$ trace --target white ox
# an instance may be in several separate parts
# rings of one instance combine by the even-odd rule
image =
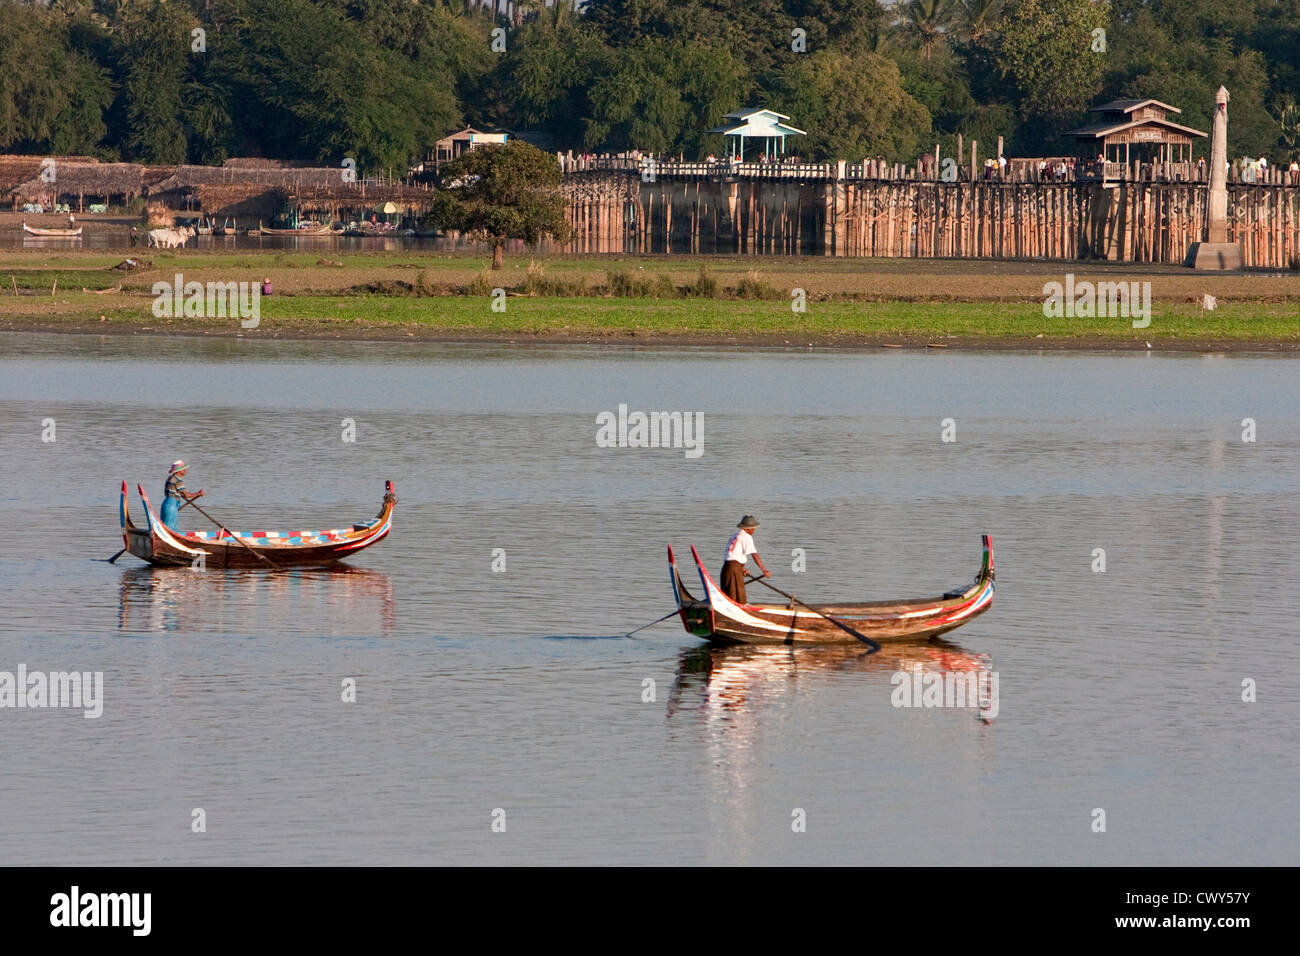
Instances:
[[[151,230],[148,234],[148,246],[166,248],[183,247],[191,236],[195,235],[195,230],[192,226],[179,229],[159,229]]]

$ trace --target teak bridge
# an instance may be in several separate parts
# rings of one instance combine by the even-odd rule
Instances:
[[[1132,164],[1096,162],[1073,165],[1017,161],[980,179],[977,165],[943,168],[936,158],[911,168],[869,159],[861,163],[690,163],[616,157],[562,159],[573,251],[607,253],[687,253],[792,254],[858,257],[1088,259],[1182,264],[1191,245],[1203,239],[1208,218],[1208,177],[1203,163]],[[1295,268],[1300,261],[1300,187],[1286,171],[1276,170],[1250,183],[1235,175],[1229,183],[1228,239],[1241,245],[1246,267]]]

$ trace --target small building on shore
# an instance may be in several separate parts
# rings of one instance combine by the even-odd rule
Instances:
[[[480,131],[471,127],[467,128],[436,141],[432,160],[435,164],[452,160],[472,150],[485,145],[497,145],[507,143],[511,135],[507,132],[490,132]]]

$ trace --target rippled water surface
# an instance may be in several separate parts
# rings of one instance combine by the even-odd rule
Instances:
[[[1268,356],[646,350],[4,335],[0,340],[0,671],[103,671],[103,717],[85,720],[79,710],[0,708],[0,859],[7,863],[1225,863],[1294,863],[1300,667],[1295,663],[1300,575],[1300,363]],[[763,521],[756,541],[778,584],[806,599],[861,600],[936,594],[972,579],[983,532],[994,538],[999,587],[992,609],[941,644],[813,649],[711,649],[671,620],[628,639],[622,634],[671,610],[664,545],[699,546],[713,573],[736,520],[751,511]],[[140,482],[158,505],[168,463],[179,456],[193,464],[187,483],[216,517],[236,527],[333,527],[372,517],[391,478],[400,496],[390,537],[340,570],[283,573],[155,570],[117,552],[120,481]],[[597,447],[596,413],[631,408],[705,413],[704,452]],[[996,673],[999,713],[985,721],[973,709],[893,707],[893,674],[916,667],[924,674]],[[190,832],[193,809],[205,810],[207,833]],[[1257,681],[1257,702],[1242,702],[1244,679]],[[356,703],[341,700],[346,678],[356,680]],[[1105,809],[1106,832],[1093,832],[1094,809]],[[948,417],[957,441],[940,441]]]

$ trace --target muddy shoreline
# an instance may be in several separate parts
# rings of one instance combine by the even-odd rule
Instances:
[[[1150,342],[1094,336],[948,336],[940,338],[902,335],[880,336],[848,333],[840,335],[800,335],[757,333],[750,335],[683,333],[643,333],[612,331],[609,335],[548,333],[525,334],[512,332],[445,330],[402,324],[356,328],[344,326],[290,327],[254,330],[232,329],[226,323],[214,328],[169,326],[165,323],[149,326],[109,321],[78,321],[0,320],[0,331],[78,335],[123,335],[260,340],[380,342],[427,342],[451,344],[536,345],[579,344],[606,346],[774,348],[956,350],[1017,351],[1162,351],[1214,353],[1245,352],[1300,352],[1300,342],[1268,339],[1158,339]]]

